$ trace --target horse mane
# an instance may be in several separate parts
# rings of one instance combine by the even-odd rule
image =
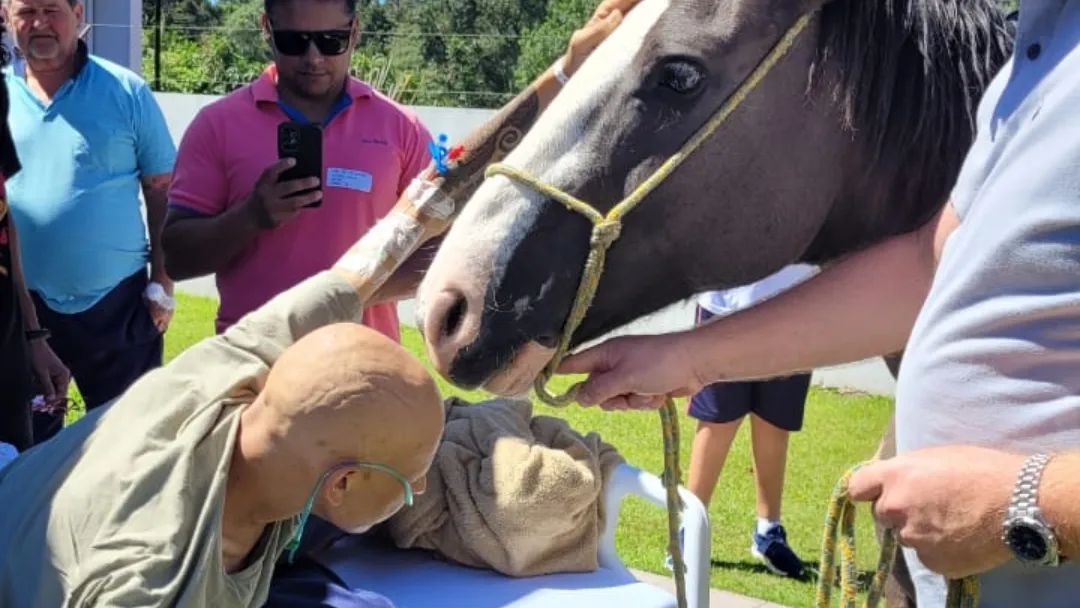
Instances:
[[[822,7],[819,49],[811,71],[811,87],[817,74],[827,67],[838,75],[829,80],[832,96],[841,113],[844,125],[865,147],[870,173],[864,177],[887,188],[879,191],[892,199],[878,211],[898,219],[920,214],[918,226],[932,215],[946,199],[974,137],[976,107],[988,84],[1012,52],[1012,36],[1004,15],[992,0],[833,0]]]

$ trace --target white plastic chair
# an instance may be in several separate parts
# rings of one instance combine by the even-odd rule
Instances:
[[[423,551],[401,550],[360,537],[349,537],[333,547],[319,560],[352,587],[378,593],[390,599],[399,608],[590,608],[609,606],[624,608],[675,608],[676,600],[672,593],[634,578],[615,551],[615,531],[621,504],[626,495],[639,496],[662,508],[666,507],[665,492],[659,477],[628,465],[620,465],[615,469],[606,489],[605,502],[607,517],[598,552],[600,569],[590,573],[560,574],[523,578],[508,577],[492,571],[469,568],[440,560]],[[683,487],[679,489],[685,507],[682,515],[688,608],[709,608],[710,535],[707,511],[698,499]]]

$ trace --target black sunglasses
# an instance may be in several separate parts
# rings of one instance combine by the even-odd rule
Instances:
[[[291,56],[300,56],[305,54],[313,42],[319,53],[325,56],[336,56],[348,52],[352,33],[350,29],[317,31],[285,30],[272,30],[272,37],[275,48],[284,55]]]

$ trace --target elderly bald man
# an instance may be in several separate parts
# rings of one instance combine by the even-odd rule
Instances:
[[[265,602],[275,561],[300,541],[308,515],[314,513],[345,531],[360,532],[389,517],[422,487],[443,429],[443,410],[437,388],[421,364],[398,344],[360,325],[365,279],[341,263],[272,300],[224,334],[192,347],[166,367],[146,375],[109,408],[94,411],[50,441],[28,451],[0,474],[0,605],[11,608],[46,606],[259,606]]]

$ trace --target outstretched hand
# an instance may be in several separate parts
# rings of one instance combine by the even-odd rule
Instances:
[[[622,21],[626,13],[630,11],[641,0],[604,0],[597,8],[589,21],[572,35],[568,50],[564,58],[564,72],[570,77],[582,64],[585,60],[617,27]]]

